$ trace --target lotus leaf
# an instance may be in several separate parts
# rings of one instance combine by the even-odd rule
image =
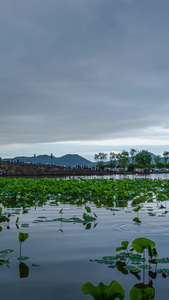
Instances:
[[[140,272],[140,269],[137,268],[133,265],[128,265],[123,267],[125,268],[123,269],[127,270],[138,273]]]
[[[97,219],[84,213],[83,215],[83,219],[87,222],[95,221]]]
[[[32,266],[35,267],[39,267],[41,265],[39,264],[33,263]]]
[[[154,298],[154,289],[152,287],[148,287],[144,289],[140,288],[138,288],[134,286],[130,291],[130,300],[146,300],[151,299],[153,300]]]
[[[125,295],[125,291],[122,286],[117,281],[113,280],[108,286],[104,285],[101,281],[99,285],[95,287],[92,283],[88,282],[87,282],[82,286],[82,290],[83,294],[89,294],[96,300],[114,300],[118,298],[118,299],[123,300]]]
[[[143,206],[138,206],[132,210],[135,212],[138,212],[142,207]]]
[[[26,233],[19,232],[19,240],[21,243],[25,241],[29,236],[29,235],[30,234]]]
[[[159,263],[169,263],[169,258],[168,257],[166,258],[157,259],[155,260]]]
[[[152,250],[155,246],[155,244],[152,240],[145,238],[137,238],[132,242],[132,246],[134,250],[138,253],[143,253],[144,249],[148,249],[148,246],[150,246]]]
[[[121,247],[117,247],[116,250],[117,251],[126,250],[128,246],[129,242],[127,241],[122,241],[121,244],[122,246]]]
[[[141,223],[140,219],[137,217],[136,217],[132,220],[138,223]]]
[[[87,212],[91,213],[91,208],[88,206],[85,207],[85,208]]]
[[[30,258],[27,256],[21,256],[16,259],[21,261],[22,260],[28,260]]]

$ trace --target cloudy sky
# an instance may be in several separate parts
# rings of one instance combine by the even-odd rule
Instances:
[[[169,149],[169,22],[169,0],[31,0],[27,1],[19,0],[2,0],[0,4],[0,107],[0,157],[12,157],[19,155],[48,154],[52,153],[57,157],[69,153],[77,153],[93,161],[94,153],[127,150],[133,148],[149,150],[156,154],[160,154]]]

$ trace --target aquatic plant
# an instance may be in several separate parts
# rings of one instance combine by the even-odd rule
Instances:
[[[22,244],[29,236],[29,235],[30,234],[26,233],[19,232],[19,236],[18,237],[20,245],[20,249],[19,258],[18,258],[21,262],[21,260],[25,260],[29,258],[30,257],[25,256],[21,256],[21,252]]]
[[[113,280],[109,285],[106,285],[101,282],[100,282],[98,286],[94,286],[92,283],[88,282],[87,281],[84,285],[83,283],[82,290],[83,294],[89,294],[96,300],[113,300],[118,299],[123,300],[125,295],[125,291],[122,286],[117,281]]]

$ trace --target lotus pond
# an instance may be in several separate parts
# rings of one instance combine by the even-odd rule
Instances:
[[[1,298],[11,300],[15,299],[34,300],[46,299],[51,300],[57,299],[61,300],[118,299],[130,300],[141,299],[168,299],[169,287],[169,204],[169,180],[133,179],[116,180],[112,179],[92,179],[88,180],[82,179],[61,180],[53,179],[14,179],[0,178],[0,236],[1,240],[0,255],[1,289]]]

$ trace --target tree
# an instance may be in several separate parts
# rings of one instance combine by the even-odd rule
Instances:
[[[157,168],[158,166],[159,168],[159,164],[161,161],[161,156],[159,155],[155,156],[154,155],[154,160]]]
[[[169,151],[164,151],[163,153],[164,161],[165,165],[168,161],[169,155]]]
[[[125,168],[128,164],[129,158],[129,152],[125,150],[122,150],[122,152],[117,154],[117,156],[116,156],[118,160],[119,164],[119,167]]]
[[[132,164],[135,164],[135,156],[138,151],[136,150],[138,149],[131,148],[130,153],[130,155],[132,160]]]
[[[117,154],[114,152],[110,152],[110,167],[112,167],[112,168],[116,166],[116,160]]]
[[[99,162],[96,164],[101,168],[103,168],[104,164],[104,160],[108,159],[107,158],[107,154],[103,153],[100,152],[99,154],[95,154],[94,159]]]
[[[151,157],[150,153],[146,150],[141,150],[143,151],[138,152],[135,157],[136,163],[139,165],[143,165],[145,167],[146,165],[151,163]]]

